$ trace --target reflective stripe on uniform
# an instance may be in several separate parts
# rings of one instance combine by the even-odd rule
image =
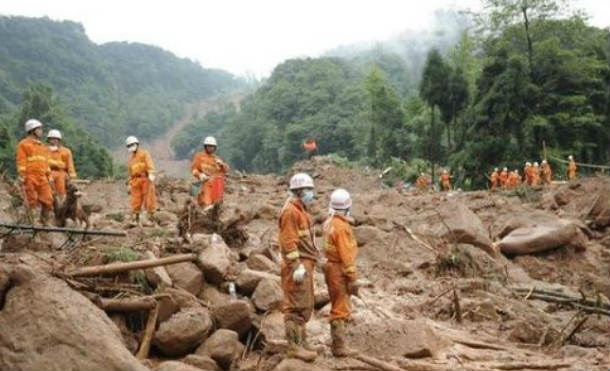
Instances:
[[[31,157],[27,157],[26,161],[30,162],[37,161],[48,161],[48,158],[44,156],[29,156]]]

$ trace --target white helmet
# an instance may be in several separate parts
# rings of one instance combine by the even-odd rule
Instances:
[[[203,146],[213,146],[217,147],[217,142],[214,136],[209,136],[205,138],[203,142]]]
[[[293,190],[305,188],[314,188],[314,184],[313,180],[308,174],[304,173],[297,173],[291,177],[289,187],[290,190]]]
[[[505,167],[504,166],[503,171],[508,171],[507,167]]]
[[[334,191],[333,192],[330,197],[329,208],[335,210],[345,210],[351,208],[352,202],[349,192],[344,189],[339,188]]]
[[[39,121],[35,119],[30,119],[26,121],[25,126],[25,131],[29,133],[31,131],[35,129],[43,126],[43,124]]]
[[[571,155],[569,155],[568,158],[569,160],[573,160],[573,156]]]
[[[133,144],[139,144],[139,140],[134,136],[130,136],[126,139],[125,143],[127,147],[131,146]]]
[[[533,165],[529,162],[526,162],[526,166],[531,166]]]
[[[515,174],[518,174],[520,172],[518,171],[520,170],[516,169],[514,170]]]
[[[497,168],[494,168],[495,173],[496,172],[500,170],[496,167]]]
[[[62,135],[60,131],[56,129],[52,129],[48,131],[47,138],[51,138],[62,139]]]
[[[538,162],[534,162],[534,165],[532,166],[537,167],[539,166],[539,163]]]
[[[543,164],[547,164],[547,160],[543,160],[542,163]]]

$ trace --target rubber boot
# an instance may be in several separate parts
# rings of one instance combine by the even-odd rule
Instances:
[[[46,226],[50,226],[51,222],[50,224],[51,211],[49,210],[44,207],[41,208],[40,217],[40,221],[41,225]]]
[[[320,347],[317,347],[310,344],[307,339],[306,327],[305,324],[299,325],[302,342],[302,345],[304,349],[318,353],[322,352],[324,348]]]
[[[332,354],[336,357],[348,357],[356,355],[358,351],[348,348],[345,344],[345,320],[335,320],[331,322],[331,329],[332,347],[331,345]]]
[[[298,324],[292,321],[285,321],[285,325],[286,339],[288,343],[289,347],[287,354],[288,357],[293,358],[299,359],[306,362],[312,362],[317,358],[317,353],[312,351],[306,350],[302,345],[302,339],[300,327]]]
[[[140,214],[138,213],[132,213],[130,220],[128,224],[129,227],[135,227],[140,225]]]

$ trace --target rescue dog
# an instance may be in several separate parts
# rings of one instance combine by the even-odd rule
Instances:
[[[86,209],[88,209],[81,204],[80,198],[84,195],[74,184],[69,184],[67,188],[67,193],[64,202],[60,204],[60,203],[56,197],[54,201],[54,206],[55,222],[58,227],[65,227],[67,219],[70,219],[77,224],[84,223],[87,230],[90,226],[89,219],[89,214]]]

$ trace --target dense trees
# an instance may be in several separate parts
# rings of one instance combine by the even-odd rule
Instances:
[[[204,69],[196,63],[186,59],[181,59],[157,47],[134,43],[116,42],[97,45],[88,40],[82,25],[69,21],[57,22],[46,18],[0,17],[0,107],[15,109],[20,105],[27,87],[33,83],[43,83],[51,88],[61,97],[66,111],[72,117],[97,140],[109,147],[116,147],[125,135],[134,134],[144,138],[156,136],[164,132],[173,121],[182,114],[185,103],[198,100],[240,86],[241,82],[225,71]]]
[[[583,162],[608,163],[610,159],[610,36],[608,31],[589,26],[581,16],[569,10],[565,1],[543,0],[490,0],[480,16],[477,28],[467,28],[471,23],[463,22],[452,47],[435,42],[423,57],[404,58],[406,50],[414,50],[412,45],[403,48],[393,39],[391,46],[380,44],[356,52],[345,49],[335,52],[343,58],[297,59],[279,65],[265,84],[241,104],[241,109],[203,119],[198,125],[200,138],[207,132],[216,133],[229,145],[222,150],[235,167],[248,170],[277,171],[285,168],[302,156],[301,143],[306,137],[316,137],[321,154],[334,153],[354,161],[380,166],[397,163],[397,158],[407,160],[410,171],[450,166],[459,187],[482,187],[486,181],[484,174],[495,166],[522,167],[525,160],[540,161],[546,153],[560,175],[563,165],[553,159],[573,154]],[[413,71],[422,72],[415,77]]]

